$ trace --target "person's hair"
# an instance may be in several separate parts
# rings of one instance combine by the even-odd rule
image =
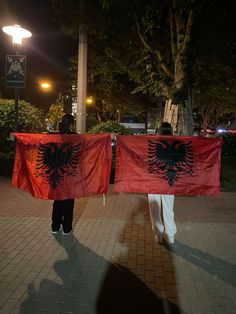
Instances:
[[[61,123],[60,121],[58,128],[59,126],[59,131],[60,133],[64,133],[70,131],[70,127],[74,124],[74,117],[70,114],[65,114],[62,118]]]
[[[173,130],[171,124],[168,122],[163,122],[160,127],[159,130],[158,134],[159,133],[161,135],[173,135]]]

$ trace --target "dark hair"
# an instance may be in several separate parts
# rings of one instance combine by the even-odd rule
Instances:
[[[71,131],[70,132],[70,128],[74,123],[74,116],[73,116],[70,114],[65,114],[62,118],[61,122],[59,124],[59,132],[62,133],[70,133]]]
[[[162,135],[173,135],[173,130],[171,124],[168,122],[163,122],[160,127],[159,130],[159,134]]]

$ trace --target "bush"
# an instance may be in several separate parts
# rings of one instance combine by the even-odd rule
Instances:
[[[113,133],[121,135],[130,135],[134,134],[132,130],[129,128],[127,128],[117,122],[113,121],[106,121],[108,122],[103,122],[91,128],[88,132],[89,133]]]
[[[15,119],[15,111],[14,100],[0,99],[0,175],[8,176],[11,175],[12,171],[14,156],[14,142],[10,138],[10,133],[14,131]],[[43,116],[41,111],[35,107],[24,101],[19,101],[19,132],[41,132],[44,128],[43,120]]]

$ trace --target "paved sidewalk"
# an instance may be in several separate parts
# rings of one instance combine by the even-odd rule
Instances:
[[[111,186],[104,206],[100,196],[76,200],[74,223],[74,232],[73,236],[52,235],[50,231],[51,201],[35,199],[25,192],[10,187],[8,179],[0,178],[0,313],[27,313],[98,314],[175,313],[200,314],[215,313],[219,314],[236,313],[236,193],[223,193],[218,197],[176,197],[175,210],[178,231],[176,244],[172,246],[156,244],[152,232],[150,222],[146,195],[114,193]]]

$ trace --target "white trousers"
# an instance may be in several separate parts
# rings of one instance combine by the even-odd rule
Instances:
[[[163,231],[164,233],[164,230],[168,237],[172,237],[176,234],[177,230],[176,225],[174,219],[174,195],[166,195],[152,194],[148,194],[148,198],[150,215],[151,222],[153,231],[158,235],[162,235]]]

